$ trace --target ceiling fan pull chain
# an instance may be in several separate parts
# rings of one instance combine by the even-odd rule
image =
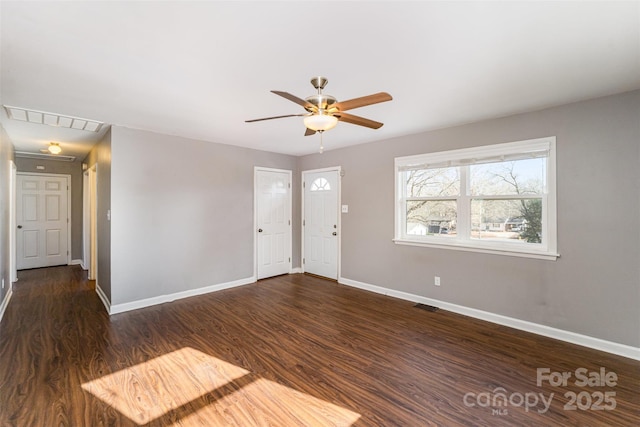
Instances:
[[[323,131],[319,131],[320,137],[320,144],[319,153],[322,154],[324,149],[323,144]]]

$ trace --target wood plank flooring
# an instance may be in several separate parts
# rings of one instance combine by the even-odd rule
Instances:
[[[12,298],[0,326],[0,426],[398,426],[640,426],[640,362],[510,329],[441,310],[432,312],[412,307],[413,303],[358,290],[318,278],[298,274],[267,279],[258,283],[108,317],[95,292],[93,283],[78,266],[21,271]],[[587,376],[611,372],[617,376],[614,386],[609,374],[609,384],[579,386],[583,367]],[[537,382],[537,368],[548,368],[553,380],[558,379],[553,373],[571,372],[566,385]]]

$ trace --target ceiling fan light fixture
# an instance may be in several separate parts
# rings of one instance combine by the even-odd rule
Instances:
[[[61,153],[62,151],[61,147],[60,147],[59,143],[51,142],[48,148],[49,153],[56,155]]]
[[[335,127],[338,122],[338,118],[332,115],[324,114],[313,114],[315,115],[308,116],[304,118],[304,123],[307,128],[317,132],[323,132],[331,129]]]

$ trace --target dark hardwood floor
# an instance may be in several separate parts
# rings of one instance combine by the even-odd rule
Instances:
[[[0,325],[0,426],[228,426],[458,426],[640,426],[640,362],[510,329],[440,310],[431,312],[413,307],[413,303],[358,290],[318,278],[298,274],[264,280],[253,284],[108,317],[85,273],[76,266],[20,271],[12,299]],[[548,368],[552,381],[560,377],[554,373],[570,372],[567,384],[537,383],[537,368]],[[581,386],[581,377],[589,377],[592,382]]]

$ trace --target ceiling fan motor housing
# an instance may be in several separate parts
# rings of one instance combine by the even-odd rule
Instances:
[[[325,111],[330,109],[333,104],[337,103],[337,99],[332,96],[323,94],[318,94],[306,98],[305,100],[316,108],[309,107],[305,107],[306,111],[313,112],[323,110]]]

